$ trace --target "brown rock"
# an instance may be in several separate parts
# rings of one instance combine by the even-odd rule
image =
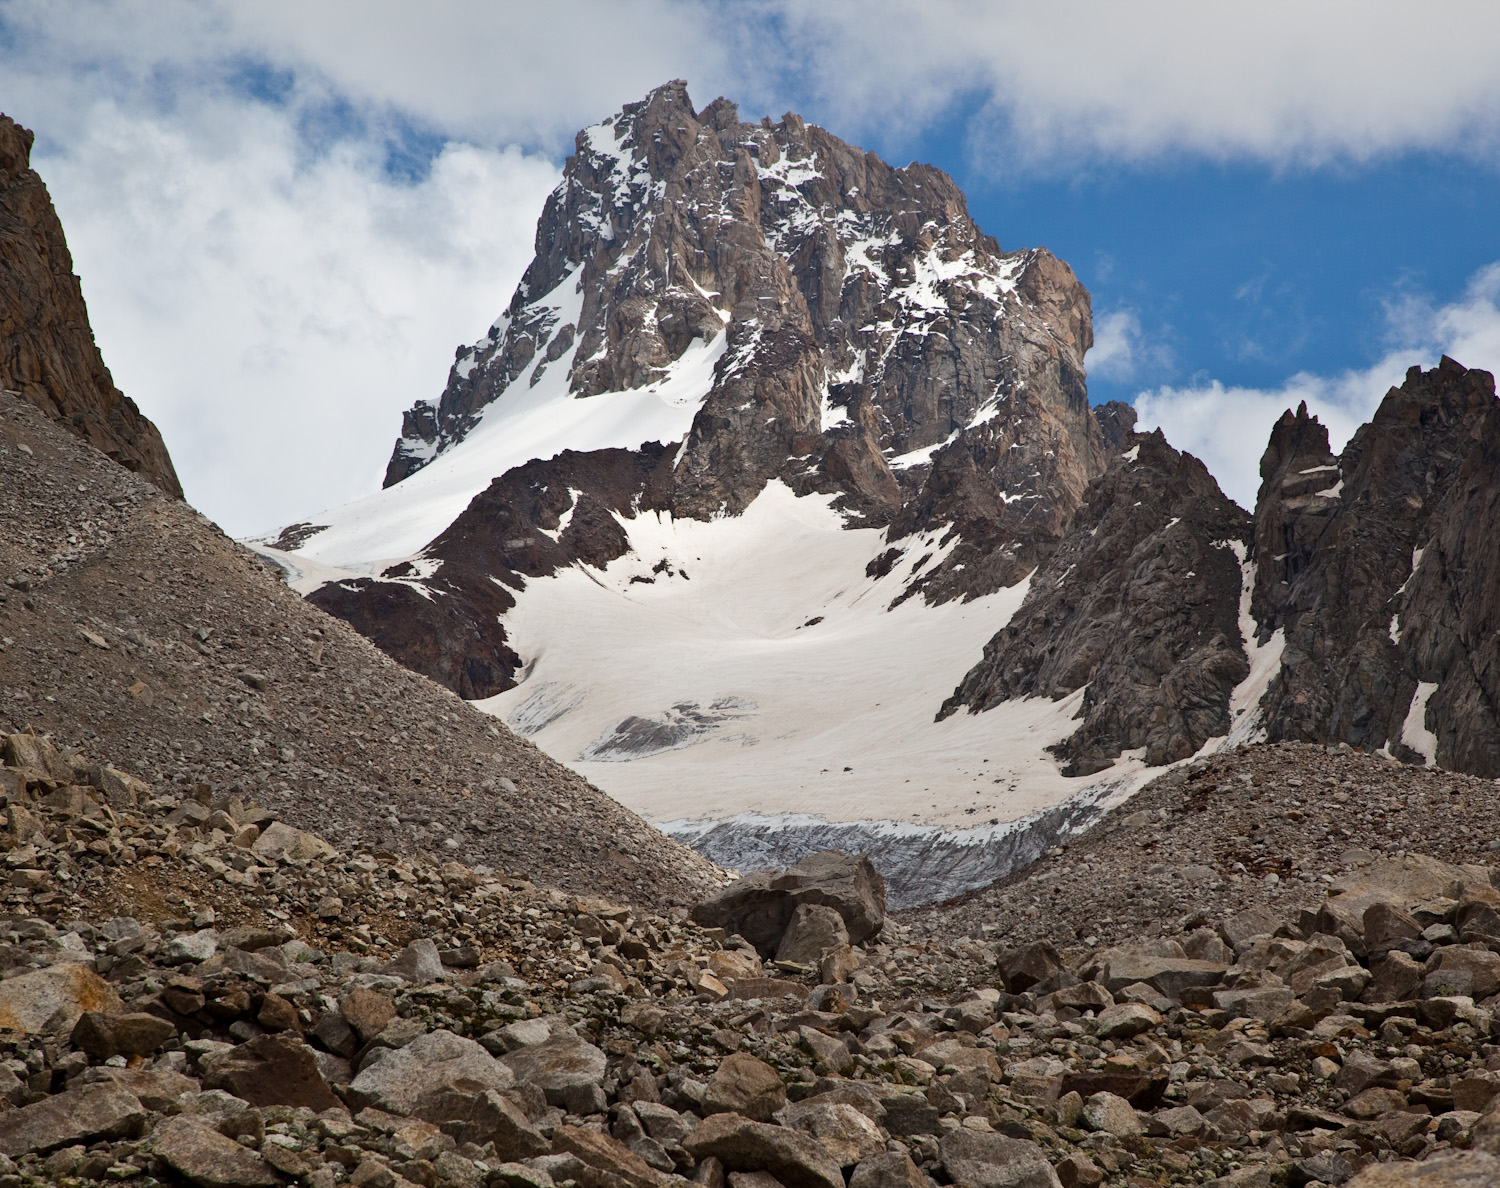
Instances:
[[[396,1014],[395,1001],[388,996],[372,989],[357,988],[348,992],[339,999],[339,1009],[344,1019],[355,1031],[362,1042],[368,1042],[382,1031]]]
[[[283,1182],[280,1176],[255,1153],[192,1117],[181,1116],[168,1119],[158,1126],[151,1139],[151,1150],[185,1178],[202,1188],[273,1188]]]
[[[1062,1188],[1042,1149],[1035,1143],[996,1134],[960,1129],[945,1134],[939,1145],[942,1162],[953,1182],[966,1188]]]
[[[849,1181],[849,1188],[928,1188],[926,1178],[907,1154],[900,1152],[888,1152],[875,1155],[863,1160],[854,1168]]]
[[[414,1116],[434,1124],[460,1144],[470,1141],[479,1147],[493,1141],[498,1156],[505,1160],[523,1160],[548,1153],[552,1149],[547,1139],[533,1127],[523,1110],[504,1093],[491,1089],[475,1092],[460,1084],[432,1090],[418,1099],[413,1109]]]
[[[301,1032],[301,1020],[296,1009],[291,1002],[279,995],[268,992],[264,997],[261,1008],[257,1014],[256,1019],[260,1026],[271,1032],[295,1031]]]
[[[592,1130],[566,1125],[555,1127],[552,1137],[554,1150],[574,1154],[588,1166],[621,1178],[628,1184],[654,1186],[666,1183],[666,1177],[616,1139]]]
[[[709,1116],[689,1136],[683,1146],[699,1161],[710,1156],[718,1158],[728,1170],[769,1172],[789,1188],[843,1188],[844,1180],[840,1167],[816,1141],[785,1128],[758,1123],[731,1112]]]
[[[756,1121],[769,1122],[775,1113],[786,1105],[787,1098],[785,1086],[774,1068],[751,1055],[737,1052],[726,1057],[708,1081],[703,1100],[704,1114],[734,1112]]]
[[[255,1106],[277,1105],[308,1108],[317,1113],[341,1104],[320,1074],[315,1053],[296,1039],[287,1035],[260,1035],[230,1050],[214,1054],[202,1062],[204,1087],[222,1089]]]
[[[143,1013],[128,1013],[111,1015],[96,1011],[87,1011],[80,1016],[71,1033],[71,1044],[87,1053],[93,1060],[101,1062],[115,1055],[140,1056],[150,1055],[177,1032],[174,1025],[154,1015]]]

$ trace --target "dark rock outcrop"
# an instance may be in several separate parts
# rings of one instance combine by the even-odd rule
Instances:
[[[986,645],[984,658],[966,677],[939,714],[944,717],[964,706],[976,713],[1013,698],[1043,696],[1058,700],[1087,685],[1076,731],[1053,749],[1067,764],[1065,775],[1088,775],[1108,767],[1123,749],[1144,748],[1148,765],[1190,757],[1207,739],[1229,733],[1228,696],[1249,673],[1238,618],[1241,589],[1240,557],[1249,550],[1250,517],[1225,497],[1200,461],[1171,449],[1159,432],[1133,435],[1131,447],[1089,488],[1064,540],[1035,573],[1025,602],[1008,625]]]
[[[1256,582],[1252,610],[1263,640],[1279,629],[1286,634],[1282,668],[1261,704],[1271,738],[1343,743],[1484,775],[1500,775],[1500,551],[1494,528],[1500,521],[1500,413],[1492,376],[1445,358],[1431,371],[1413,367],[1336,459],[1329,451],[1326,430],[1302,408],[1281,418],[1262,461],[1255,527]],[[1424,755],[1425,732],[1436,737]]]
[[[28,163],[34,134],[0,114],[0,389],[10,390],[89,443],[171,495],[181,498],[182,491],[160,432],[114,384],[93,339],[83,296],[63,232],[44,183]]]

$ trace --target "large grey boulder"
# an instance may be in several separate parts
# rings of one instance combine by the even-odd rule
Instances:
[[[129,1136],[139,1131],[148,1114],[137,1097],[109,1085],[91,1084],[48,1097],[31,1105],[0,1113],[0,1154],[13,1157],[32,1152],[43,1153],[61,1147]]]
[[[793,962],[819,967],[825,955],[848,946],[850,938],[842,917],[835,909],[821,904],[802,903],[796,908],[776,950],[776,960]]]
[[[187,1180],[204,1188],[274,1188],[284,1181],[255,1152],[221,1134],[199,1118],[183,1115],[164,1121],[152,1135],[151,1147],[153,1152]]]
[[[939,1145],[941,1159],[953,1183],[961,1188],[1062,1188],[1042,1148],[1033,1142],[960,1128],[945,1135]]]
[[[372,1106],[391,1114],[410,1115],[426,1095],[445,1088],[460,1087],[470,1090],[509,1089],[516,1083],[511,1069],[495,1060],[480,1044],[445,1030],[438,1030],[423,1035],[363,1069],[348,1087],[347,1098],[357,1108]]]
[[[499,1064],[513,1074],[516,1080],[533,1086],[542,1091],[548,1103],[580,1115],[602,1112],[607,1104],[602,1087],[608,1061],[602,1050],[573,1035],[557,1034],[542,1042],[521,1047],[501,1058]]]
[[[773,956],[798,907],[803,904],[820,905],[834,909],[842,919],[851,942],[858,943],[877,933],[885,919],[885,883],[866,855],[850,856],[831,850],[812,855],[783,872],[765,871],[749,874],[692,908],[692,919],[706,927],[720,927],[744,937],[765,957]]]
[[[768,1172],[788,1188],[845,1188],[841,1166],[816,1139],[788,1128],[754,1122],[735,1113],[712,1114],[689,1135],[683,1146],[700,1163],[710,1156],[719,1159],[727,1171]]]

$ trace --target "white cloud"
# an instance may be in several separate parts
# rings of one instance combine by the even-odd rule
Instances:
[[[298,138],[287,114],[263,106],[208,102],[188,118],[160,121],[101,104],[67,154],[37,161],[55,196],[83,281],[97,339],[118,383],[161,425],[189,499],[234,534],[270,528],[376,488],[400,424],[400,412],[416,398],[440,393],[458,341],[476,338],[503,308],[530,254],[529,230],[558,173],[550,162],[518,152],[449,144],[421,183],[408,185],[387,179],[367,145],[349,144],[311,162],[300,163]]]
[[[1172,351],[1165,343],[1154,341],[1143,332],[1138,314],[1131,308],[1121,308],[1094,317],[1094,342],[1085,359],[1089,375],[1095,378],[1118,382],[1128,382],[1143,378],[1141,372],[1169,372],[1173,363]]]
[[[929,0],[917,9],[898,0],[821,0],[815,4],[779,3],[801,73],[828,109],[872,129],[892,122],[916,128],[957,99],[977,100],[984,109],[975,127],[978,154],[1001,171],[1023,164],[1076,159],[1138,160],[1176,151],[1306,165],[1424,147],[1493,152],[1500,132],[1500,74],[1492,68],[1500,45],[1500,9],[1487,0],[1447,3],[1437,10],[1394,0],[1265,0],[1253,5],[1204,4],[1195,0],[1149,0],[1125,5],[1063,0],[1044,5],[986,0]]]
[[[1227,495],[1245,508],[1253,508],[1259,483],[1259,462],[1276,418],[1302,401],[1328,427],[1332,449],[1338,453],[1356,429],[1371,417],[1389,388],[1401,383],[1409,366],[1432,367],[1443,353],[1465,365],[1500,373],[1500,265],[1498,261],[1475,274],[1462,300],[1438,306],[1426,298],[1404,297],[1390,304],[1388,348],[1379,361],[1366,369],[1351,369],[1329,377],[1300,372],[1273,389],[1228,387],[1215,380],[1182,387],[1165,386],[1139,393],[1135,399],[1140,429],[1161,428],[1170,443],[1201,458]]]

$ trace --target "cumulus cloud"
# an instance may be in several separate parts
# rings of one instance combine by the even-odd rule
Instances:
[[[1122,308],[1103,313],[1094,318],[1094,342],[1085,359],[1090,377],[1125,383],[1146,379],[1153,373],[1171,372],[1173,357],[1170,347],[1161,341],[1150,338],[1143,332],[1139,316],[1133,308]]]
[[[788,1],[777,6],[802,72],[827,107],[847,119],[917,127],[958,99],[977,104],[976,152],[999,171],[1079,158],[1134,161],[1174,152],[1253,158],[1278,164],[1316,164],[1333,159],[1359,160],[1399,150],[1440,147],[1493,153],[1500,135],[1500,76],[1491,68],[1500,43],[1500,9],[1482,0],[1443,5],[1440,18],[1442,53],[1418,52],[1434,38],[1434,11],[1390,0],[1336,0],[1314,5],[1284,0],[1237,6],[1166,0],[1112,6],[1073,0],[1044,5],[968,0],[929,0],[917,12],[899,0],[822,0],[815,6]]]
[[[1303,401],[1328,429],[1332,448],[1337,453],[1360,425],[1369,419],[1390,387],[1400,383],[1410,365],[1433,366],[1444,353],[1467,366],[1500,372],[1500,265],[1499,261],[1476,273],[1460,301],[1437,305],[1431,299],[1409,295],[1393,299],[1387,308],[1388,346],[1379,361],[1367,368],[1346,370],[1329,377],[1300,372],[1278,387],[1267,389],[1227,386],[1213,379],[1180,387],[1164,386],[1139,393],[1135,400],[1141,429],[1161,428],[1170,443],[1201,458],[1227,495],[1245,508],[1253,508],[1259,483],[1259,461],[1276,418]]]
[[[189,498],[234,534],[271,528],[376,488],[406,406],[441,390],[457,342],[478,337],[507,300],[530,254],[528,230],[558,174],[552,162],[518,152],[449,144],[421,182],[407,183],[386,177],[368,144],[352,143],[300,164],[298,135],[286,113],[253,104],[207,104],[189,120],[151,120],[109,105],[91,113],[86,134],[64,154],[36,162],[51,186],[80,268],[98,342],[119,383],[161,424]]]

